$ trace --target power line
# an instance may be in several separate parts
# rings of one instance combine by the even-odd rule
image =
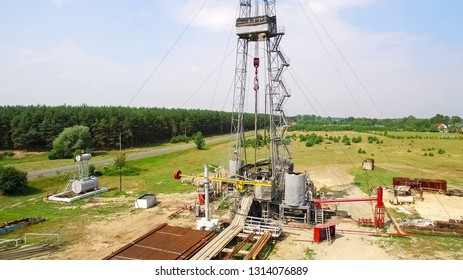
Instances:
[[[364,114],[354,97],[352,91],[348,85],[341,72],[339,68],[334,61],[333,57],[330,54],[327,47],[323,41],[319,33],[316,29],[310,18],[306,12],[300,1],[301,0],[297,0],[307,20],[311,26],[317,36],[317,37],[331,62],[336,71],[347,90],[353,101],[355,105],[363,117]]]
[[[131,99],[127,106],[131,106],[130,105],[136,97],[141,91],[145,86],[164,61],[176,45],[181,38],[189,28],[190,26],[201,11],[207,2],[207,0],[205,0],[199,9],[189,22],[187,25],[174,42],[168,50],[161,60],[156,66],[147,78],[142,84],[141,86]]]
[[[310,9],[315,18],[323,29],[325,33],[332,43],[348,67],[350,71],[351,71],[361,87],[369,98],[370,100],[373,104],[384,120],[386,118],[371,96],[369,92],[366,88],[363,83],[358,76],[349,62],[346,58],[343,53],[338,46],[319,18],[315,12],[313,10],[307,2],[308,9],[309,8]]]

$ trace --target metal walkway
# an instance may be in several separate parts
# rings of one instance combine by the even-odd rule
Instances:
[[[253,201],[253,196],[246,196],[241,199],[240,209],[238,209],[231,224],[224,230],[212,240],[190,259],[193,260],[210,260],[221,252],[242,230],[246,220],[247,215],[249,211]]]

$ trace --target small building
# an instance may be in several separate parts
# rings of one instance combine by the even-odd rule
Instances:
[[[153,194],[145,194],[137,199],[135,202],[135,208],[145,208],[145,209],[153,207],[156,203],[156,196]]]
[[[363,170],[373,170],[374,168],[374,159],[370,158],[367,158],[369,159],[365,159],[362,163],[362,166]]]
[[[436,125],[439,132],[448,132],[448,126],[445,124],[441,123],[437,123]]]

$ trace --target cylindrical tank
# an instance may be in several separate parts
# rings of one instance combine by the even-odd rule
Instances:
[[[77,162],[79,162],[85,160],[90,160],[92,156],[90,156],[92,155],[88,153],[86,154],[82,154],[78,155],[77,154],[75,158]]]
[[[76,194],[80,194],[80,193],[95,189],[99,186],[99,182],[97,178],[90,178],[86,180],[77,180],[73,182],[71,187],[73,192]]]
[[[230,175],[240,174],[239,173],[240,168],[242,168],[244,164],[244,161],[240,160],[230,160],[229,163],[229,169]],[[241,173],[240,175],[242,175]]]
[[[306,182],[307,178],[305,174],[299,174],[291,173],[293,174],[285,173],[285,204],[289,206],[302,206],[306,204]]]

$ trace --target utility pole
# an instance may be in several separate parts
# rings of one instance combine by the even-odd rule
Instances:
[[[120,191],[122,194],[122,165],[119,165],[120,181]],[[119,154],[120,158],[122,154],[121,141],[121,131],[119,134],[119,139],[120,155]]]

